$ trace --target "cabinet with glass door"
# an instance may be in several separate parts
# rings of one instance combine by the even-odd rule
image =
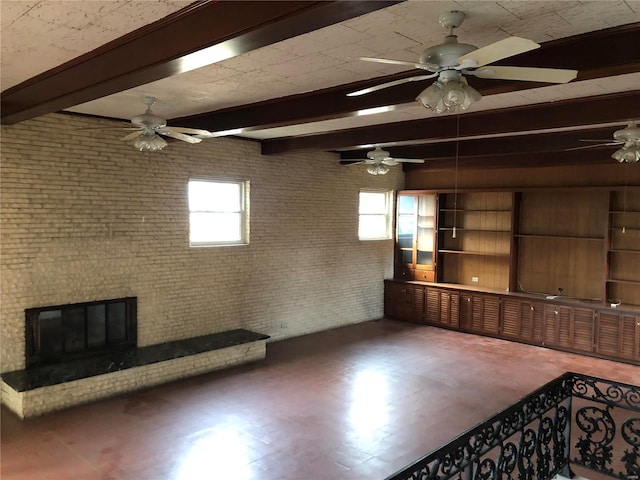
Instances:
[[[435,261],[436,213],[437,195],[433,193],[407,192],[399,192],[397,197],[395,277],[399,279],[425,281],[432,282],[435,278],[435,271],[436,265]]]

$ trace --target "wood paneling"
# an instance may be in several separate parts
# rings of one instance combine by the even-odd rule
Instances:
[[[473,168],[461,169],[456,173],[453,163],[442,170],[407,170],[405,177],[405,189],[432,189],[437,190],[452,189],[457,180],[458,188],[472,188],[493,189],[506,188],[515,190],[531,187],[577,187],[581,186],[640,185],[640,168],[636,165],[626,164],[622,166],[609,157],[614,150],[612,149],[605,152],[599,152],[605,163],[598,165],[589,165],[581,164],[579,168],[573,165],[565,166],[548,165],[530,169],[524,175],[522,170],[517,168],[518,158],[514,157],[500,168],[488,169],[478,165]]]
[[[518,288],[522,291],[566,296],[587,299],[601,299],[603,274],[605,262],[604,248],[607,219],[608,192],[602,191],[546,191],[544,192],[523,192],[521,196],[518,259]]]

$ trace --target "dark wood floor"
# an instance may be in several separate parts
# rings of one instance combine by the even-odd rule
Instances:
[[[386,320],[356,325],[270,344],[265,361],[202,376],[22,422],[2,408],[1,480],[35,479],[40,480],[196,480],[381,479],[498,411],[565,371],[585,373],[627,383],[640,384],[640,367],[434,328]]]

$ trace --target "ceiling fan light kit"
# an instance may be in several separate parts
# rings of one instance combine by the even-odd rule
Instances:
[[[420,93],[415,99],[426,108],[439,113],[447,112],[452,113],[459,111],[465,111],[469,109],[471,105],[481,99],[480,93],[468,84],[465,78],[461,76],[458,72],[449,70],[441,73],[439,80],[435,82]]]
[[[390,168],[383,164],[372,164],[367,167],[367,172],[372,175],[384,175],[388,173]]]
[[[543,82],[550,83],[566,83],[576,78],[577,70],[528,67],[513,67],[493,66],[488,64],[541,47],[535,41],[518,37],[509,37],[481,48],[468,44],[458,43],[457,36],[453,34],[453,30],[461,25],[465,17],[464,12],[452,11],[441,14],[439,18],[440,24],[449,31],[442,44],[430,47],[422,52],[417,63],[400,60],[362,57],[364,61],[406,66],[428,71],[432,73],[410,77],[385,83],[350,93],[347,96],[358,96],[405,83],[438,77],[436,81],[417,96],[416,100],[425,107],[439,113],[451,113],[468,110],[470,106],[481,99],[481,94],[469,85],[464,75],[470,75],[482,78]]]
[[[161,150],[169,144],[162,138],[154,133],[148,134],[146,133],[139,136],[135,139],[133,143],[134,147],[140,151],[157,151]]]
[[[621,163],[625,162],[629,163],[636,162],[640,161],[640,140],[635,142],[629,142],[612,154],[612,158],[616,160]]]

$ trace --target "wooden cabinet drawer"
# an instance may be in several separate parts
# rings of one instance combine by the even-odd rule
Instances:
[[[418,281],[433,282],[434,280],[434,272],[432,271],[420,270],[414,270],[413,274],[414,280]]]

